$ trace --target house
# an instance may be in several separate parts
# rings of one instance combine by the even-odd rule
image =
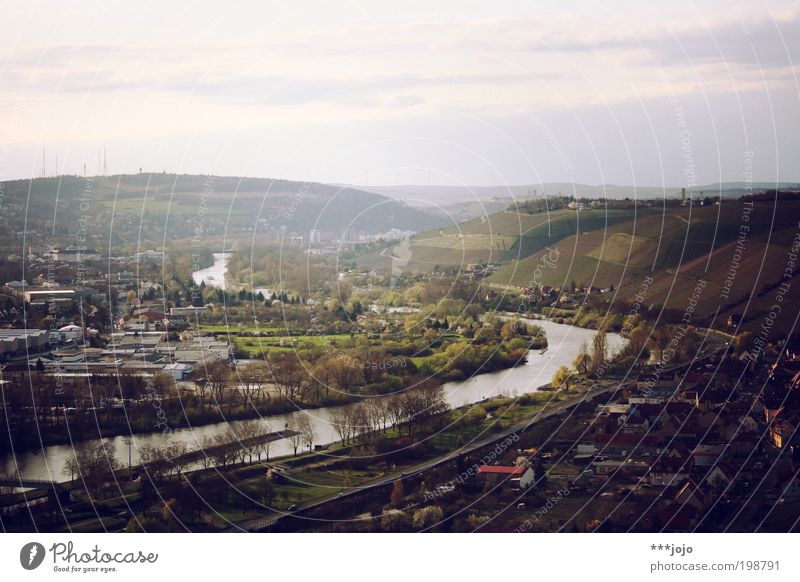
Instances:
[[[706,475],[704,481],[711,489],[719,490],[723,489],[729,485],[736,475],[736,470],[726,463],[719,463],[710,469]]]
[[[770,440],[775,447],[780,449],[787,445],[788,443],[794,435],[796,428],[792,423],[786,420],[777,420],[770,425]]]
[[[174,363],[164,366],[164,372],[171,375],[176,381],[181,381],[187,379],[189,375],[193,372],[194,368],[192,365],[183,363]]]
[[[724,449],[724,445],[699,444],[692,453],[692,456],[695,466],[705,467],[714,465]]]
[[[478,467],[478,475],[481,480],[488,483],[501,483],[516,486],[520,489],[526,489],[532,485],[534,481],[534,473],[532,467],[526,465],[514,466],[490,465],[483,465]]]
[[[689,479],[692,466],[692,459],[685,460],[685,459],[678,457],[661,456],[651,467],[647,477],[649,482],[653,485],[673,485]]]
[[[639,461],[632,459],[626,459],[624,460],[608,460],[596,461],[592,463],[593,474],[597,476],[607,476],[617,472],[629,475],[641,476],[645,475],[649,466],[646,461]]]
[[[152,322],[162,322],[165,317],[163,312],[157,311],[150,309],[144,308],[135,310],[132,316],[132,319],[141,321],[146,320]]]
[[[693,507],[698,511],[704,511],[708,508],[712,501],[711,495],[706,488],[692,480],[688,479],[678,490],[673,501],[682,505],[688,505]]]
[[[661,444],[662,440],[660,437],[650,434],[645,435],[632,433],[617,433],[613,434],[599,433],[594,433],[593,438],[596,449],[606,454],[627,456],[636,450],[639,454],[658,454],[661,450]]]

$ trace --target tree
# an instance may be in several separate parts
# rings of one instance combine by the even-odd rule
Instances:
[[[641,356],[646,359],[649,355],[645,350],[649,331],[644,324],[639,324],[631,329],[627,337],[628,341],[624,352],[637,358]]]
[[[289,431],[288,439],[293,448],[293,455],[296,456],[299,448],[303,441],[303,436],[297,419],[293,418],[289,420],[286,426],[287,431]]]
[[[663,361],[665,348],[666,349],[669,344],[670,340],[670,335],[667,326],[660,325],[662,326],[656,326],[651,335],[650,341],[654,350],[658,355],[659,360]]]
[[[329,363],[329,372],[331,376],[340,390],[347,393],[354,386],[360,384],[363,380],[363,373],[362,368],[358,366],[354,366],[352,362],[343,358],[334,358]]]
[[[407,427],[409,434],[413,434],[415,427],[424,425],[428,420],[443,414],[449,410],[449,406],[446,401],[441,386],[431,381],[424,381],[399,396],[396,402],[399,406],[399,421]],[[393,416],[396,411],[392,411]]]
[[[153,478],[160,479],[171,476],[178,473],[182,468],[184,464],[182,457],[187,453],[187,448],[186,443],[179,441],[172,441],[163,446],[145,445],[140,448],[140,456],[142,465]]]
[[[381,530],[385,532],[397,532],[408,531],[411,524],[409,517],[405,512],[397,509],[390,509],[382,513],[380,522]]]
[[[580,374],[587,374],[592,364],[592,358],[589,353],[588,344],[584,341],[581,345],[580,350],[573,363],[573,365]]]
[[[261,461],[262,454],[266,456],[266,460],[269,460],[269,454],[272,442],[268,436],[272,431],[270,424],[266,422],[261,426],[259,426],[253,430],[254,436],[257,438],[251,447],[252,452],[257,455],[257,459]]]
[[[601,368],[606,361],[608,349],[606,330],[600,329],[595,335],[592,344],[592,355],[591,368],[592,372],[595,372]]]
[[[78,445],[75,454],[76,462],[79,469],[79,475],[91,499],[98,499],[104,492],[107,482],[111,480],[115,471],[119,470],[120,464],[116,458],[114,446],[106,442],[94,442],[88,441]]]
[[[297,429],[300,433],[301,440],[304,445],[307,446],[309,451],[311,452],[316,435],[313,423],[309,414],[307,413],[301,413],[300,417],[297,420]]]
[[[65,465],[62,471],[65,476],[69,476],[70,481],[74,481],[75,477],[80,473],[80,467],[76,455],[72,455],[67,457],[65,461]]]
[[[341,440],[342,444],[349,442],[351,434],[351,429],[349,407],[336,407],[331,410],[331,424]]]
[[[266,362],[262,361],[256,361],[242,368],[238,375],[238,392],[244,404],[262,402],[265,398],[269,399],[268,391],[265,388],[269,381],[271,376],[270,368]]]
[[[505,341],[508,341],[518,336],[518,327],[517,322],[513,321],[507,321],[502,327],[500,333],[501,338]]]
[[[307,392],[312,386],[310,376],[303,363],[295,352],[279,353],[272,351],[268,357],[271,370],[276,389],[281,396],[293,402],[298,402],[302,401]]]
[[[562,388],[568,391],[569,389],[569,384],[573,376],[573,371],[566,366],[561,366],[556,372],[554,376],[552,381],[554,386],[558,388]]]
[[[401,479],[399,479],[394,481],[392,488],[390,499],[391,505],[398,509],[402,503],[405,496],[404,486]]]
[[[205,374],[206,385],[210,391],[212,397],[219,406],[224,402],[224,393],[229,381],[231,375],[231,371],[226,361],[217,360],[212,362],[208,363],[203,366],[203,371]]]
[[[413,528],[417,531],[434,527],[443,521],[443,511],[441,507],[437,506],[426,506],[414,512],[412,518],[412,522]]]
[[[752,333],[748,331],[743,331],[737,335],[734,341],[734,347],[737,355],[740,355],[747,351],[749,352],[753,348],[754,344],[754,338]]]

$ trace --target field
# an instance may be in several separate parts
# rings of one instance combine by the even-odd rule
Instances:
[[[304,345],[313,345],[319,347],[330,347],[351,339],[349,334],[339,334],[337,335],[309,335],[286,337],[250,337],[234,336],[230,338],[236,347],[244,351],[251,357],[260,357],[272,350],[290,350],[298,348]]]
[[[500,264],[528,257],[569,236],[597,229],[604,229],[611,225],[628,220],[635,215],[633,210],[586,210],[579,214],[572,210],[561,210],[531,214],[505,211],[475,219],[453,227],[423,233],[411,240],[411,256],[403,266],[406,271],[421,273],[449,269],[464,269],[469,263],[486,264]],[[375,268],[391,268],[391,256],[397,256],[395,249],[387,249],[382,254],[383,261],[375,256],[361,258],[358,264]]]

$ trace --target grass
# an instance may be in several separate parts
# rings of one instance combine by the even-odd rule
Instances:
[[[350,334],[336,334],[332,335],[308,335],[285,337],[243,337],[237,336],[232,338],[233,342],[237,348],[246,352],[251,356],[257,356],[271,350],[289,350],[300,347],[305,344],[311,345],[324,348],[340,344],[351,339]]]
[[[232,324],[201,324],[200,329],[206,331],[213,333],[227,333],[250,332],[273,333],[287,333],[286,327],[267,327],[241,323],[234,323]]]

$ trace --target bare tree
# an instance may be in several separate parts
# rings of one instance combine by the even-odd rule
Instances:
[[[185,443],[181,441],[170,441],[167,445],[157,446],[146,445],[140,448],[140,456],[142,464],[146,471],[155,478],[160,479],[174,475],[181,471],[184,465],[183,458],[187,451],[187,447]]]
[[[344,392],[350,392],[351,389],[363,382],[363,371],[359,366],[353,365],[353,362],[344,358],[335,358],[330,360],[330,373],[334,379],[338,388]]]
[[[440,385],[432,382],[424,382],[401,395],[399,401],[401,422],[405,424],[410,434],[414,431],[416,427],[421,426],[431,419],[441,415],[449,410],[449,406],[444,398],[444,394]]]
[[[238,376],[239,383],[237,387],[237,392],[244,404],[250,403],[251,404],[262,402],[269,399],[269,395],[266,387],[271,378],[270,366],[265,362],[259,361],[248,364],[241,369]]]
[[[69,476],[71,482],[73,481],[80,472],[80,468],[77,457],[76,455],[71,455],[65,459],[65,465],[62,472],[65,476]]]
[[[113,479],[113,475],[121,466],[115,455],[115,448],[108,442],[85,442],[78,445],[75,455],[79,469],[79,474],[89,496],[94,499],[102,495],[108,482]]]
[[[289,435],[286,437],[289,441],[293,448],[293,454],[296,456],[299,448],[303,441],[303,436],[300,430],[299,426],[298,421],[293,418],[287,423],[286,429],[289,431]]]
[[[293,402],[301,402],[307,393],[312,387],[312,379],[298,355],[292,351],[288,353],[269,353],[269,360],[270,368],[276,389],[281,396]]]
[[[312,450],[313,445],[316,435],[312,419],[308,413],[302,413],[297,421],[297,429],[300,433],[301,439],[304,445],[308,447],[309,451]]]
[[[231,440],[230,435],[224,434],[219,434],[214,439],[214,444],[212,449],[211,456],[216,465],[224,469],[228,467],[236,458],[237,454],[237,448],[236,443]]]
[[[367,406],[364,402],[359,402],[349,408],[350,417],[351,433],[354,438],[358,439],[369,433],[371,429]]]
[[[364,401],[370,426],[372,430],[386,430],[386,424],[388,420],[388,413],[385,403],[382,399],[374,398]]]
[[[258,460],[261,461],[262,455],[266,455],[266,459],[269,460],[269,453],[272,441],[268,438],[272,431],[271,430],[270,424],[265,422],[263,425],[257,427],[254,432],[256,433],[257,439],[251,447],[253,453],[256,454]]]
[[[351,434],[350,415],[348,409],[350,407],[336,407],[331,412],[331,424],[341,440],[342,444],[349,442]]]
[[[210,391],[212,397],[220,407],[225,400],[225,391],[228,386],[231,374],[231,371],[226,361],[218,360],[204,365],[203,370],[206,380],[206,385]]]

